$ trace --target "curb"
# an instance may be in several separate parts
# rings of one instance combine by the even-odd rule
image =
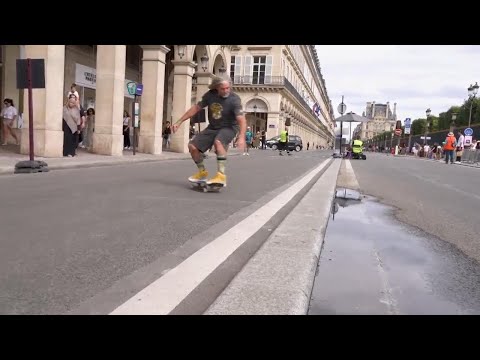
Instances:
[[[88,168],[121,165],[133,164],[151,162],[157,162],[177,160],[191,160],[190,155],[183,157],[172,157],[154,158],[136,159],[130,160],[130,158],[114,161],[99,161],[93,160],[92,162],[72,163],[67,163],[51,165],[47,165],[49,170],[63,170],[67,169]],[[4,166],[0,168],[0,175],[18,175],[14,174],[15,166]],[[236,156],[241,155],[238,153],[232,153],[227,156]],[[48,163],[48,159],[44,160]]]
[[[326,229],[330,216],[332,204],[341,163],[341,159],[334,159],[328,168],[294,208],[274,231],[258,251],[254,254],[243,268],[207,310],[204,314],[209,315],[303,315],[307,314],[316,271]]]

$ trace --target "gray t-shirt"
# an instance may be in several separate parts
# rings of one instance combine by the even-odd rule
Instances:
[[[216,90],[211,90],[204,94],[204,95],[197,105],[203,108],[208,106],[208,110],[209,128],[214,129],[218,129],[226,127],[232,127],[236,128],[238,125],[236,117],[243,114],[242,106],[240,98],[237,94],[231,93],[226,99],[219,96]]]

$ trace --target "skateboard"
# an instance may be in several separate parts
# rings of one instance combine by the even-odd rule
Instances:
[[[207,182],[205,181],[201,181],[196,183],[191,182],[192,187],[196,190],[201,190],[206,193],[207,192],[220,192],[220,191],[224,186],[224,184],[215,183],[213,184],[207,185]]]

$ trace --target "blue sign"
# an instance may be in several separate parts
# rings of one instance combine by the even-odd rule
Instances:
[[[136,86],[135,95],[140,96],[142,96],[143,90],[143,84],[136,84]]]
[[[404,122],[405,127],[410,127],[411,123],[411,118],[406,118]]]
[[[467,136],[472,136],[473,134],[473,129],[469,128],[467,128],[464,130],[464,134]]]

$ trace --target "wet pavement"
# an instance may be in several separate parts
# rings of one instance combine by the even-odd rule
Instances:
[[[328,226],[313,288],[309,311],[309,315],[326,314],[480,314],[480,264],[460,252],[454,245],[427,234],[417,228],[398,222],[393,216],[394,209],[380,203],[375,199],[347,189],[337,189],[336,202]]]

